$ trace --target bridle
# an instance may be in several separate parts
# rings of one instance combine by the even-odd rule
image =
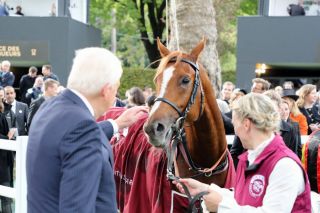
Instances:
[[[195,163],[192,159],[190,152],[187,146],[185,134],[184,124],[188,113],[191,107],[195,102],[196,97],[199,86],[200,88],[200,109],[198,117],[196,121],[198,121],[202,115],[204,108],[204,94],[200,78],[199,68],[198,65],[191,61],[183,58],[181,58],[180,61],[186,63],[192,67],[195,73],[193,88],[189,99],[185,109],[182,112],[176,104],[165,98],[161,97],[156,98],[154,102],[160,101],[165,103],[169,105],[178,113],[179,117],[171,128],[174,134],[171,141],[169,149],[166,151],[168,160],[167,165],[167,176],[169,180],[174,180],[179,182],[179,174],[175,175],[174,168],[177,172],[176,154],[177,156],[177,148],[180,144],[180,149],[183,156],[186,162],[192,170],[196,172],[197,174],[190,177],[193,178],[202,175],[209,177],[213,175],[222,173],[227,169],[228,165],[228,158],[226,157],[227,146],[224,152],[216,163],[210,168],[202,168],[195,164]],[[184,184],[180,182],[189,200],[189,208],[188,212],[197,212],[197,208],[195,206],[196,201],[201,199],[202,196],[209,193],[208,191],[201,192],[192,198],[188,189]],[[168,62],[176,62],[178,58],[173,58]],[[224,156],[226,159],[221,163]],[[203,210],[199,207],[200,213]]]
[[[192,105],[194,104],[198,88],[200,85],[201,91],[201,98],[200,102],[201,102],[200,110],[198,119],[200,118],[203,111],[203,100],[204,96],[202,86],[200,81],[200,77],[198,65],[186,59],[182,58],[179,60],[188,64],[192,67],[195,72],[195,78],[193,86],[193,89],[187,105],[184,111],[181,111],[174,103],[169,100],[165,98],[161,97],[156,98],[154,102],[159,101],[163,102],[169,105],[178,113],[180,117],[176,120],[180,120],[184,122],[185,118],[187,117],[187,113],[188,113]],[[173,58],[168,62],[176,62],[177,60],[177,58]]]

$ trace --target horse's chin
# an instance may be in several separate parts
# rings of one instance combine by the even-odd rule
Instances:
[[[172,137],[172,132],[170,128],[169,131],[166,132],[166,134],[155,136],[151,136],[147,134],[146,133],[148,140],[148,142],[153,146],[159,148],[165,148],[170,141]]]

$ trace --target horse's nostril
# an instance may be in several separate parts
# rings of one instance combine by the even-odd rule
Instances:
[[[158,122],[156,130],[157,132],[161,132],[164,131],[165,128],[163,124],[159,123]]]

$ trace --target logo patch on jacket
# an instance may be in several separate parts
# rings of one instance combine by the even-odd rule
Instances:
[[[265,177],[262,175],[254,175],[251,179],[250,181],[249,190],[250,195],[255,198],[261,196],[264,190],[265,186]]]

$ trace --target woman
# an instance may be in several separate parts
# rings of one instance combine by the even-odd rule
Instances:
[[[204,204],[209,212],[215,212],[283,212],[311,212],[310,188],[308,179],[297,156],[287,148],[282,139],[279,135],[275,134],[279,125],[280,117],[275,105],[268,97],[262,94],[256,94],[252,93],[241,98],[233,108],[233,121],[235,132],[240,138],[244,147],[248,151],[239,156],[239,162],[237,170],[237,177],[234,193],[228,189],[223,189],[214,184],[208,185],[192,179],[181,179],[180,181],[186,185],[193,196],[201,191],[209,191],[209,194],[203,196]],[[180,191],[184,192],[181,183],[174,182]]]
[[[296,122],[299,124],[300,134],[303,135],[307,135],[308,133],[308,125],[306,117],[301,113],[297,105],[296,100],[300,97],[296,95],[293,89],[284,89],[283,92],[282,98],[288,103],[290,112],[289,117],[291,121]]]
[[[319,129],[320,116],[318,112],[318,108],[315,104],[317,97],[316,86],[311,84],[307,84],[303,86],[302,86],[299,91],[299,97],[297,101],[297,104],[301,112],[306,118],[308,126],[308,134],[310,134],[314,131],[318,129]]]
[[[132,87],[128,92],[128,102],[127,107],[130,108],[134,106],[140,106],[145,105],[145,98],[142,90],[138,87]]]

